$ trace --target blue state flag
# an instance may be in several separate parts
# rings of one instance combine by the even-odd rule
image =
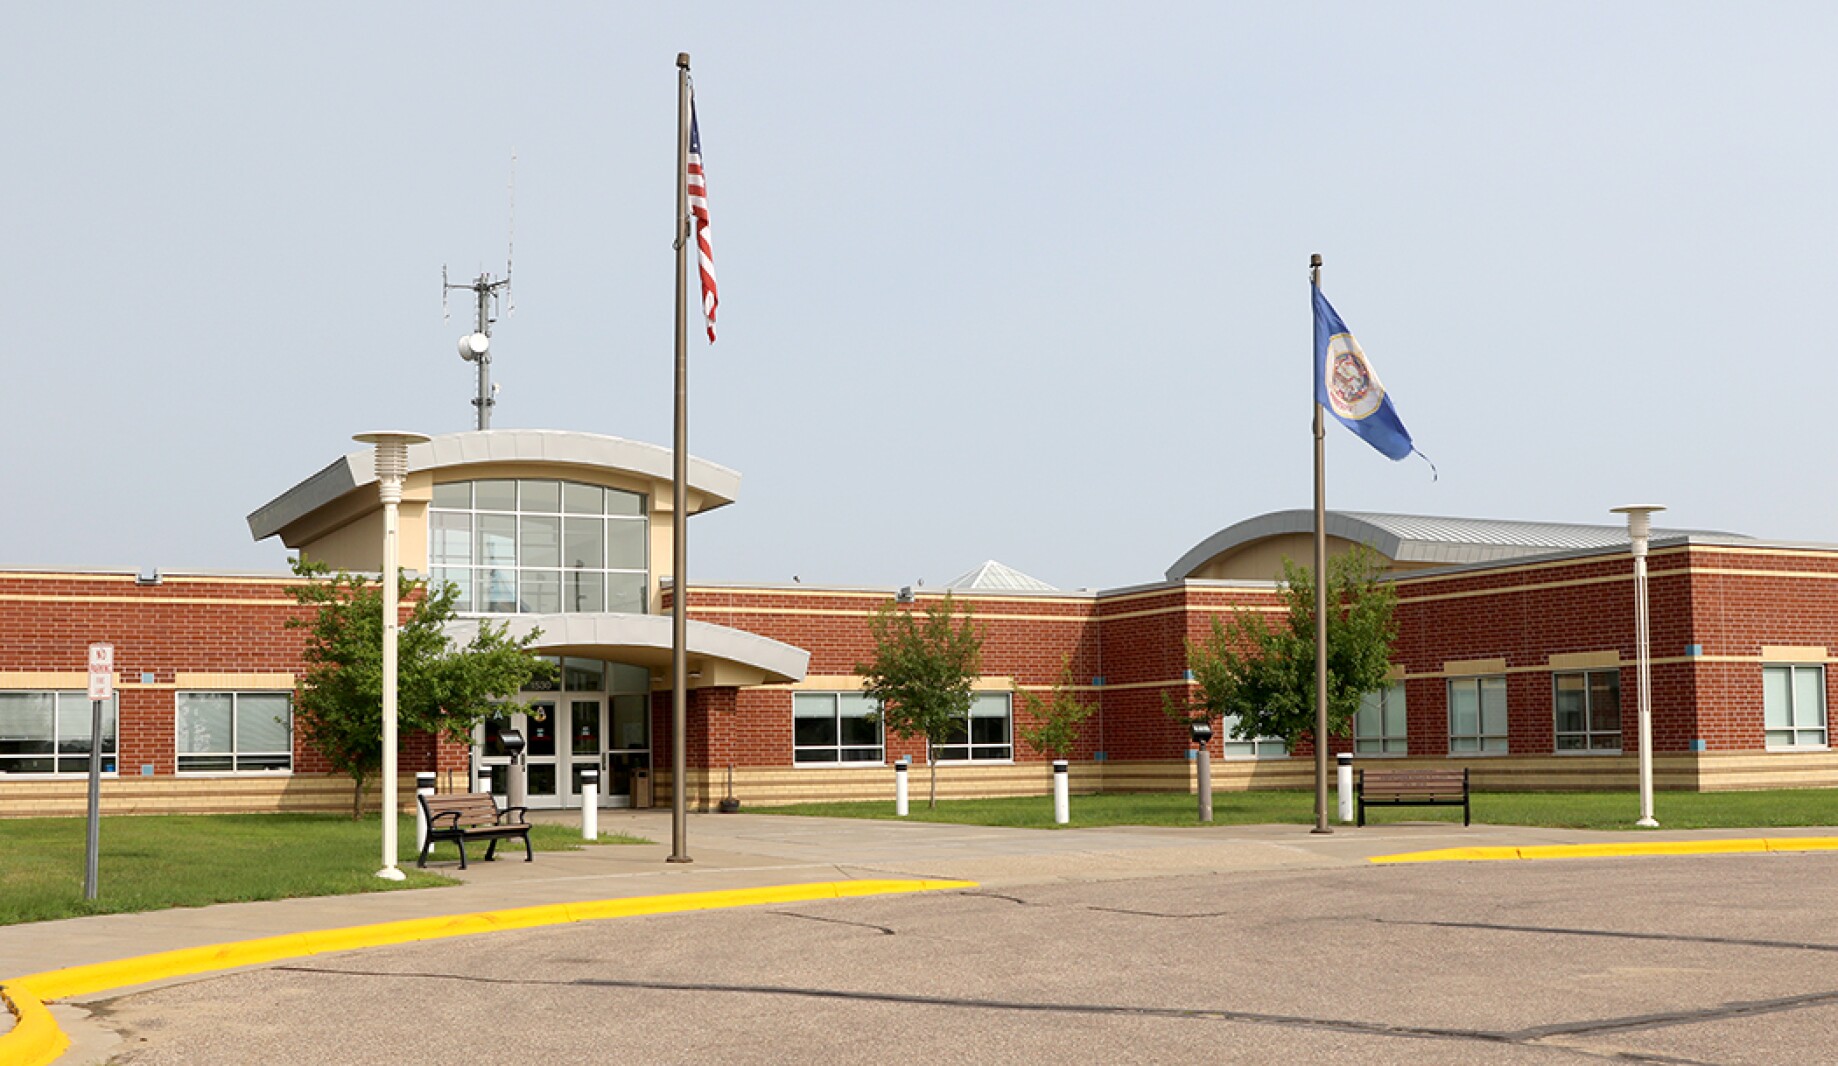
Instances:
[[[1412,439],[1398,415],[1377,374],[1356,341],[1317,285],[1313,285],[1316,400],[1338,420],[1388,458],[1401,461],[1415,450]]]

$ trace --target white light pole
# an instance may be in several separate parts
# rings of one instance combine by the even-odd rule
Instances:
[[[1636,824],[1648,828],[1658,827],[1653,810],[1651,695],[1649,632],[1648,581],[1646,560],[1651,532],[1651,514],[1666,509],[1659,505],[1629,505],[1610,509],[1613,513],[1626,514],[1632,556],[1634,561],[1637,658],[1640,816]]]
[[[376,876],[398,882],[406,877],[398,867],[397,816],[397,655],[399,631],[398,584],[398,508],[407,471],[407,451],[410,444],[427,442],[428,435],[401,431],[377,431],[355,435],[354,440],[374,445],[374,465],[384,512],[382,691],[382,797],[381,806],[383,867]]]

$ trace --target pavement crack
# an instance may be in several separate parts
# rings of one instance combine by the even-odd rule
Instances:
[[[1673,933],[1654,933],[1597,929],[1554,927],[1494,923],[1443,921],[1414,921],[1374,918],[1374,923],[1390,925],[1447,928],[1636,940],[1640,940],[1825,952],[1838,952],[1838,944],[1803,941],[1785,941]]]
[[[1234,911],[1201,912],[1185,913],[1159,912],[1110,907],[1086,906],[1086,910],[1109,913],[1156,918],[1181,919],[1207,919],[1233,916]]]
[[[801,919],[809,921],[846,926],[876,931],[884,935],[891,936],[896,935],[896,931],[889,927],[868,923],[787,911],[769,912],[778,916]]]
[[[1015,896],[989,891],[965,891],[958,894],[965,897],[985,898],[1005,901],[1024,906],[1030,905],[1029,901]]]
[[[1786,1012],[1805,1008],[1838,1004],[1838,990],[1761,1000],[1734,1002],[1706,1008],[1536,1026],[1505,1034],[1514,1043],[1530,1043],[1560,1037],[1595,1036],[1608,1033],[1645,1030]]]

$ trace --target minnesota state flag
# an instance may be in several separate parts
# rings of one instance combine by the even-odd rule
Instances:
[[[1317,285],[1313,285],[1316,400],[1339,421],[1387,457],[1400,461],[1415,451],[1411,436],[1403,424],[1379,378],[1361,348]]]

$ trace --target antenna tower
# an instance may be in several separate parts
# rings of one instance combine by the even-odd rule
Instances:
[[[443,265],[443,317],[446,313],[447,295],[452,290],[470,290],[476,298],[476,331],[460,339],[459,352],[463,360],[476,363],[478,368],[477,396],[471,401],[476,410],[476,428],[483,431],[490,428],[491,411],[495,404],[495,389],[490,380],[490,337],[498,302],[510,295],[512,255],[514,248],[514,175],[516,158],[513,154],[511,161],[510,197],[511,225],[507,248],[506,270],[502,279],[494,279],[490,274],[482,272],[470,283],[452,284]],[[509,305],[514,314],[514,299]]]

